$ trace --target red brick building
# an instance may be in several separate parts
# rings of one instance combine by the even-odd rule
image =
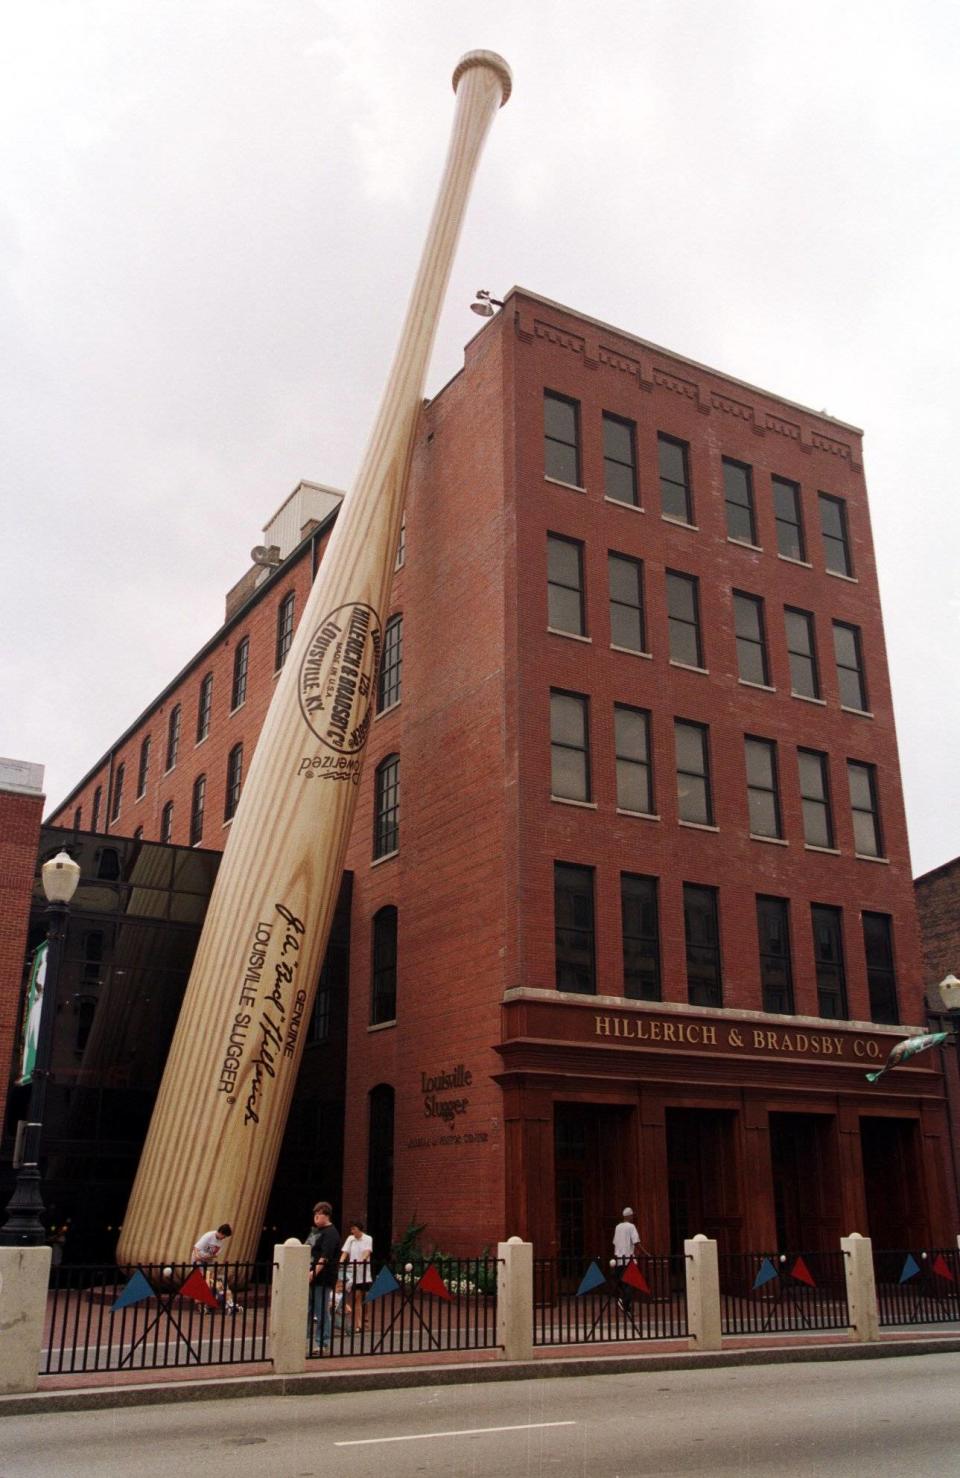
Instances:
[[[924,1013],[921,963],[859,432],[518,289],[467,346],[464,369],[424,409],[393,590],[379,697],[347,865],[352,875],[343,1214],[368,1214],[382,1240],[414,1217],[448,1250],[474,1250],[504,1234],[530,1235],[543,1251],[603,1252],[623,1204],[635,1205],[643,1241],[661,1251],[702,1230],[732,1249],[820,1247],[855,1229],[897,1248],[953,1236],[956,1208],[940,1063],[931,1052],[869,1087],[865,1075]],[[279,669],[336,511],[335,496],[305,485],[267,527],[268,546],[229,600],[226,624],[59,807],[54,823],[220,848]]]
[[[30,899],[43,809],[43,766],[0,758],[0,919],[4,920],[0,934],[0,1063],[11,1066],[11,1078],[20,1073],[16,1055],[20,1042],[22,987],[25,983],[25,960]],[[3,1131],[5,1102],[0,1096],[0,1135]]]

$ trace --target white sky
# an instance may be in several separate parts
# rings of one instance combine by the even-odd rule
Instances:
[[[0,42],[0,470],[7,543],[0,581],[0,754],[46,764],[49,803],[56,803],[222,621],[224,591],[243,573],[264,522],[301,477],[348,486],[363,450],[410,287],[447,140],[453,102],[449,76],[461,52],[481,45],[503,52],[515,72],[515,96],[497,118],[482,162],[427,385],[431,394],[456,370],[477,321],[467,310],[474,288],[521,285],[782,395],[862,426],[916,873],[959,854],[958,510],[951,491],[954,407],[960,402],[960,316],[957,309],[960,9],[955,0],[634,1],[512,0],[37,0],[5,7]]]

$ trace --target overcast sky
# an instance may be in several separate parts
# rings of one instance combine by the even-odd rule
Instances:
[[[0,754],[45,764],[52,808],[222,621],[224,592],[244,571],[263,524],[301,477],[347,487],[363,451],[412,280],[453,116],[450,74],[460,53],[483,45],[505,54],[516,87],[487,144],[451,284],[427,388],[432,394],[460,367],[463,343],[479,326],[467,307],[479,285],[498,295],[515,283],[862,428],[916,873],[959,854],[960,688],[957,681],[960,503],[952,483],[960,384],[960,316],[957,311],[960,9],[955,0],[725,1],[359,0],[34,0],[5,7],[0,62],[0,448],[6,539],[0,585]]]

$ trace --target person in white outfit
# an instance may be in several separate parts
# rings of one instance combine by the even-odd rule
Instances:
[[[372,1238],[364,1231],[363,1222],[353,1221],[350,1225],[350,1234],[344,1242],[340,1257],[341,1271],[345,1278],[344,1301],[352,1289],[352,1300],[351,1315],[354,1327],[358,1330],[363,1329],[363,1300],[364,1292],[371,1282],[371,1260],[373,1248]]]
[[[614,1256],[622,1262],[633,1257],[637,1248],[646,1256],[646,1250],[642,1243],[634,1221],[634,1211],[630,1206],[623,1208],[621,1221],[616,1226],[613,1237]]]

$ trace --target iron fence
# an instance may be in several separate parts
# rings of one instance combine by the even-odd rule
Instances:
[[[683,1256],[639,1256],[633,1259],[582,1259],[574,1265],[570,1259],[534,1259],[534,1345],[555,1345],[683,1338],[688,1335],[685,1269]]]
[[[202,1271],[189,1263],[130,1267],[62,1266],[52,1269],[40,1370],[42,1374],[135,1370],[262,1362],[268,1360],[269,1311],[273,1264],[222,1263]]]
[[[924,1325],[960,1322],[960,1253],[955,1249],[874,1250],[874,1268],[880,1326]]]
[[[718,1258],[721,1301],[721,1331],[727,1335],[804,1332],[847,1329],[850,1325],[843,1254],[838,1250],[795,1253],[720,1253]]]
[[[371,1266],[367,1283],[353,1282],[349,1275],[341,1277],[332,1293],[318,1290],[313,1303],[305,1296],[306,1333],[308,1356],[315,1359],[497,1348],[497,1282],[499,1262],[495,1257],[461,1258],[444,1257],[431,1260]],[[324,1328],[323,1298],[329,1299],[329,1315]]]

